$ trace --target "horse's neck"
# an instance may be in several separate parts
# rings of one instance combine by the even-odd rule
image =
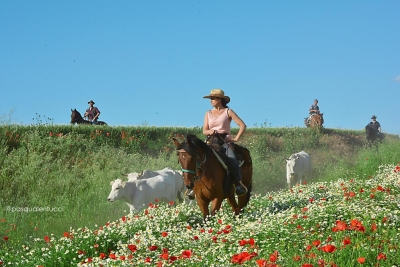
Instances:
[[[75,114],[76,120],[78,123],[85,122],[85,121],[81,115],[80,113],[77,113]]]

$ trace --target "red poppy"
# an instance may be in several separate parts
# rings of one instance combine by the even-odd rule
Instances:
[[[316,240],[311,243],[316,247],[318,247],[321,243],[321,241],[320,240]]]
[[[149,249],[150,251],[154,251],[158,249],[158,246],[152,245],[154,246],[150,246]]]
[[[135,252],[137,250],[137,246],[132,244],[130,244],[129,243],[128,248],[131,252]]]
[[[323,246],[321,247],[322,251],[329,253],[331,253],[335,251],[336,249],[337,248],[333,245],[328,244],[328,245]]]
[[[168,233],[164,231],[162,233],[163,238],[164,237],[168,236]]]
[[[364,261],[367,260],[363,257],[360,257],[357,259],[358,263],[362,264],[366,262]]]
[[[272,262],[276,262],[278,259],[279,255],[278,251],[274,251],[269,257],[270,261]]]
[[[50,242],[50,238],[48,236],[44,236],[44,238],[45,242],[49,243]]]
[[[268,263],[269,262],[264,259],[258,259],[260,260],[256,260],[256,262],[258,266],[259,267],[266,267]]]
[[[300,266],[302,267],[313,267],[313,265],[308,263],[304,263],[304,264]]]
[[[241,252],[243,253],[236,254],[232,256],[231,262],[234,263],[242,264],[243,263],[258,255],[258,254],[254,252],[250,253],[246,252]]]
[[[193,238],[194,240],[198,240],[200,238],[198,236],[194,236]]]
[[[377,257],[377,260],[386,260],[386,255],[384,253],[380,252]]]
[[[120,258],[120,260],[124,261],[126,257],[123,255],[121,255]]]
[[[99,258],[102,259],[106,258],[106,257],[105,253],[100,253]]]
[[[294,261],[300,261],[301,260],[301,256],[299,255],[297,255],[292,258]]]
[[[169,263],[172,263],[178,259],[178,257],[176,256],[170,256],[169,259]]]
[[[182,253],[182,257],[185,258],[190,258],[192,255],[192,251],[190,250],[184,250]]]
[[[161,258],[165,260],[168,260],[169,256],[168,253],[164,253],[160,255],[160,259]]]
[[[372,223],[371,228],[371,229],[373,232],[377,230],[377,224],[376,223]]]
[[[348,236],[346,236],[343,241],[343,243],[345,246],[350,244],[351,242],[350,237]]]
[[[8,236],[4,236],[3,239],[3,240],[8,241],[9,237]]]
[[[116,255],[114,253],[110,253],[109,256],[109,258],[116,260]]]

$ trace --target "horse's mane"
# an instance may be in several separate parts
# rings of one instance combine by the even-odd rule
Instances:
[[[204,153],[211,151],[211,150],[207,144],[192,134],[188,134],[186,137],[187,141],[182,142],[177,148],[177,150],[183,149],[184,150],[192,156],[196,156],[197,154],[197,152],[196,147],[200,147]],[[188,142],[188,141],[194,145],[192,147]]]
[[[74,112],[81,117],[82,117],[81,113],[79,111],[75,109],[74,108]]]

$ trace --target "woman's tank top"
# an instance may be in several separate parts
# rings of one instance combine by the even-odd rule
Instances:
[[[208,113],[208,123],[209,129],[211,129],[217,131],[217,133],[224,133],[228,135],[225,137],[225,141],[227,141],[231,140],[230,129],[231,118],[229,117],[228,112],[229,108],[226,108],[223,113],[218,116],[214,117],[211,110]]]

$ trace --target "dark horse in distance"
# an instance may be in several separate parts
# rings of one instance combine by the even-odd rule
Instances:
[[[193,189],[196,195],[196,199],[199,207],[203,214],[205,220],[210,213],[209,206],[211,202],[211,215],[214,216],[221,206],[224,199],[227,199],[233,210],[236,215],[240,214],[249,201],[252,188],[252,161],[249,150],[236,144],[232,144],[235,152],[239,161],[243,163],[240,168],[242,172],[242,183],[248,188],[247,193],[239,197],[237,202],[235,196],[235,188],[224,167],[217,156],[217,152],[204,142],[194,135],[187,135],[186,140],[180,143],[173,137],[173,140],[178,152],[178,161],[181,166],[185,184],[188,189]]]
[[[92,122],[89,121],[84,119],[79,112],[76,109],[72,110],[71,108],[71,122],[69,123],[73,124],[77,123],[78,124],[84,124],[93,125]],[[103,121],[99,121],[98,120],[97,125],[108,125]]]
[[[365,142],[366,147],[372,147],[373,145],[377,148],[378,143],[383,141],[384,137],[384,135],[374,128],[368,125],[365,127],[366,139],[366,144]]]

